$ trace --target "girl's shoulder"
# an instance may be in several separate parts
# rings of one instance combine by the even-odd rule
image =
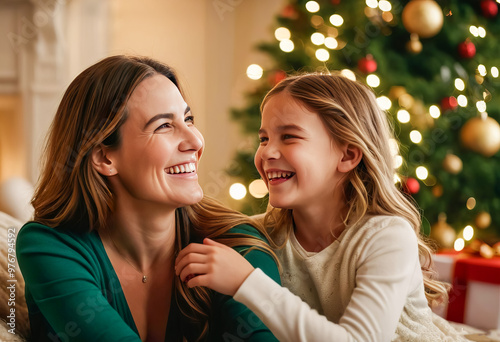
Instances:
[[[404,218],[400,216],[380,215],[375,215],[373,216],[369,216],[354,226],[349,228],[346,233],[348,240],[356,240],[358,239],[366,241],[391,238],[389,240],[412,240],[408,243],[413,243],[416,238],[415,232],[409,222]]]

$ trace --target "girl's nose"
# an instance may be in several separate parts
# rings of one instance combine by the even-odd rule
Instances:
[[[281,155],[279,149],[276,145],[269,142],[265,145],[259,147],[261,158],[264,160],[279,159]]]

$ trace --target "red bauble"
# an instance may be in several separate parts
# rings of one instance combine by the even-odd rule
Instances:
[[[442,112],[444,112],[450,110],[454,110],[457,108],[458,104],[457,99],[453,96],[449,96],[451,97],[446,97],[442,99],[441,104],[441,108]]]
[[[414,178],[409,177],[409,178],[406,179],[403,189],[406,192],[410,194],[415,194],[419,192],[420,188],[420,183]]]
[[[372,73],[376,71],[377,69],[377,64],[372,55],[368,55],[365,57],[360,59],[358,63],[358,69],[362,72],[366,74]]]
[[[334,5],[339,5],[341,1],[342,0],[331,0],[331,3]]]
[[[458,45],[458,50],[460,57],[469,59],[475,56],[476,52],[476,48],[474,44],[468,39],[467,40],[463,42]]]
[[[278,70],[271,73],[268,78],[269,83],[274,87],[276,85],[280,82],[287,77],[287,73],[281,70]]]
[[[297,18],[298,14],[298,13],[294,5],[290,4],[286,6],[282,9],[281,16],[284,18],[294,19]]]
[[[498,12],[498,7],[497,3],[493,0],[483,0],[480,4],[483,16],[487,18],[492,18],[496,16]]]

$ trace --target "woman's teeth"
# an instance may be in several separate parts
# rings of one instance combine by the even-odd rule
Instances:
[[[278,178],[289,178],[295,174],[292,172],[288,172],[274,171],[272,172],[267,173],[268,179],[270,180]]]
[[[172,174],[187,173],[196,172],[195,163],[187,163],[185,164],[179,165],[172,167],[166,169],[167,173]]]

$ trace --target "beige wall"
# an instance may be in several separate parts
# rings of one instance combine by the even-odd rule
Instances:
[[[147,55],[165,62],[176,68],[183,83],[187,98],[196,116],[197,124],[206,141],[205,153],[200,166],[200,182],[206,193],[219,199],[229,206],[238,209],[238,203],[228,197],[228,188],[235,180],[228,177],[225,171],[230,165],[237,149],[248,146],[248,139],[241,136],[240,125],[230,120],[230,108],[243,105],[244,93],[257,83],[245,77],[248,64],[257,63],[266,66],[265,57],[253,48],[260,41],[273,39],[273,19],[287,0],[49,0],[42,2],[20,0],[16,2],[0,3],[0,104],[0,183],[11,177],[21,177],[35,184],[39,174],[39,160],[47,131],[63,93],[70,81],[85,68],[108,55],[122,53]],[[7,38],[13,33],[20,37],[19,44],[14,50]]]
[[[206,193],[219,199],[228,205],[238,209],[238,203],[228,197],[228,188],[234,181],[227,176],[225,171],[230,165],[236,149],[247,145],[241,134],[239,125],[231,121],[229,111],[231,107],[243,104],[243,94],[256,82],[246,78],[246,67],[253,63],[266,64],[264,57],[253,48],[257,42],[273,39],[272,25],[275,16],[284,4],[284,0],[126,0],[111,0],[110,21],[109,54],[122,53],[134,53],[148,55],[161,60],[176,68],[182,79],[190,105],[195,113],[198,127],[205,136],[206,146],[200,169],[200,181]]]

